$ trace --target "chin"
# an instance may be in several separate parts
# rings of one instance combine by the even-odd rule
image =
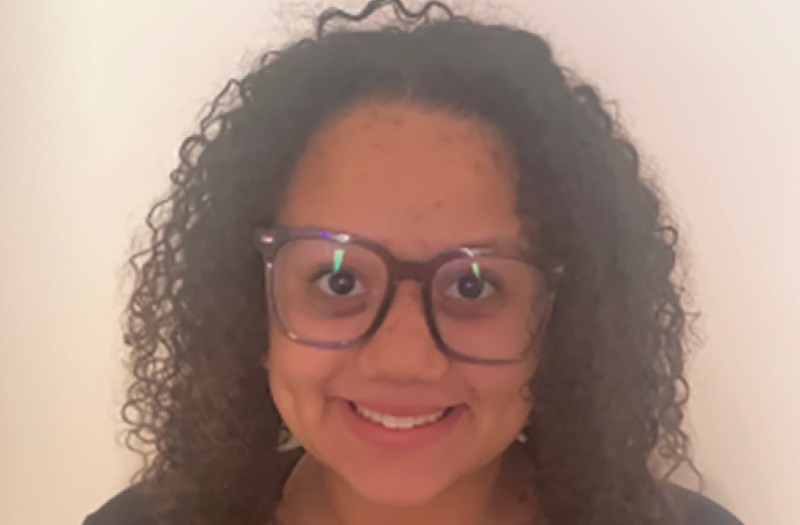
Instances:
[[[415,507],[423,505],[435,498],[449,487],[453,481],[430,471],[415,471],[411,469],[404,469],[400,471],[394,469],[378,472],[376,467],[367,468],[365,472],[352,472],[345,481],[364,499],[378,505],[398,507]]]

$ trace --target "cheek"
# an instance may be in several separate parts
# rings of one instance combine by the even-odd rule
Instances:
[[[297,344],[279,334],[270,336],[270,352],[263,362],[269,373],[270,387],[273,399],[284,421],[293,431],[297,432],[321,415],[328,392],[328,387],[341,366],[341,355],[332,351],[326,351]]]
[[[526,362],[506,367],[490,367],[480,370],[469,369],[464,371],[464,376],[472,392],[479,418],[483,419],[485,423],[511,429],[518,428],[523,425],[532,407],[532,401],[529,386],[529,382],[535,370],[533,363]]]

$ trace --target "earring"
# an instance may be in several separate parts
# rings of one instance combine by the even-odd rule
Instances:
[[[529,439],[528,432],[531,424],[527,421],[520,430],[515,439],[516,442],[523,444],[527,443]]]
[[[284,452],[296,449],[302,446],[300,442],[295,437],[283,421],[282,420],[279,428],[278,449],[279,452]]]

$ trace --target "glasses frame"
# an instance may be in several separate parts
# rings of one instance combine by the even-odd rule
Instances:
[[[430,333],[438,350],[450,359],[477,364],[498,365],[515,363],[524,359],[535,346],[548,323],[552,312],[558,282],[564,273],[563,265],[547,263],[544,259],[533,254],[524,254],[516,247],[509,245],[466,245],[446,250],[427,260],[399,259],[386,247],[373,239],[346,232],[314,227],[294,227],[279,226],[256,230],[254,238],[256,249],[261,253],[265,267],[265,281],[268,304],[274,318],[285,335],[293,341],[309,346],[325,349],[344,349],[362,344],[376,333],[383,323],[392,303],[397,286],[401,281],[412,280],[420,283],[422,289],[423,313]],[[517,260],[532,266],[542,274],[547,287],[546,310],[529,346],[515,357],[502,359],[480,358],[463,354],[451,348],[444,340],[440,333],[435,320],[432,293],[433,278],[443,265],[455,259],[475,257],[485,255]],[[281,248],[287,243],[305,239],[324,239],[343,245],[354,244],[372,251],[382,259],[387,269],[387,284],[385,293],[374,319],[364,333],[352,339],[325,342],[304,338],[290,330],[280,317],[274,292],[273,275],[273,263]]]

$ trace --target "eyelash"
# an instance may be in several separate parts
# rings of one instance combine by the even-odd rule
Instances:
[[[503,289],[503,287],[495,275],[491,272],[482,268],[478,277],[478,279],[491,285],[499,291]],[[466,270],[462,273],[454,273],[444,280],[449,283],[453,283],[466,276],[475,275],[470,271]]]
[[[495,294],[503,294],[504,288],[498,279],[489,271],[482,270],[479,279],[486,282],[495,289]],[[333,274],[333,265],[321,265],[312,271],[307,281],[310,284],[316,283],[322,276]],[[443,288],[446,290],[464,276],[472,274],[466,271],[452,279],[447,279],[448,284]],[[365,283],[358,273],[347,267],[340,269],[340,271],[345,270],[353,273],[356,278],[363,284]]]
[[[308,279],[308,283],[314,283],[322,277],[326,275],[332,275],[335,273],[332,265],[318,265],[311,273]],[[338,272],[346,271],[351,273],[358,278],[359,278],[358,272],[346,267],[342,267]]]

